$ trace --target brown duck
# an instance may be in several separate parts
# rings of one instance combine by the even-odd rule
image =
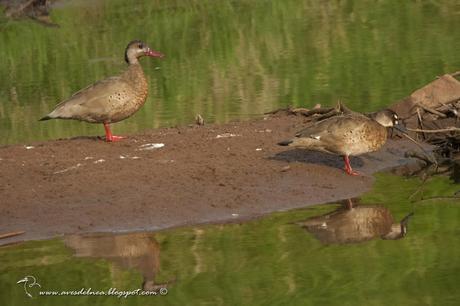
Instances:
[[[41,121],[52,119],[72,119],[94,123],[102,123],[105,129],[106,141],[110,142],[119,140],[124,137],[112,135],[110,128],[110,123],[118,122],[131,116],[142,107],[146,100],[148,91],[148,85],[141,66],[138,59],[143,56],[158,57],[164,57],[161,53],[150,49],[146,44],[138,40],[129,43],[125,51],[125,59],[128,64],[128,68],[118,76],[114,76],[97,82],[75,93],[68,99],[58,104],[53,111],[46,116],[40,119]]]
[[[345,164],[345,171],[350,175],[357,175],[360,173],[354,172],[350,164],[349,156],[358,155],[376,151],[385,144],[387,137],[387,127],[400,127],[397,114],[390,110],[386,109],[367,116],[354,112],[329,118],[318,122],[298,132],[293,139],[278,143],[283,146],[290,146],[304,148],[310,150],[325,152],[343,156]]]

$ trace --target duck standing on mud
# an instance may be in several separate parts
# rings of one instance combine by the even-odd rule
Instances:
[[[335,154],[343,156],[346,173],[350,175],[359,175],[359,173],[355,172],[350,165],[349,156],[353,156],[376,151],[382,147],[385,143],[387,138],[387,127],[393,127],[401,129],[397,114],[391,110],[385,109],[378,112],[370,114],[369,117],[363,115],[359,113],[353,113],[332,117],[315,123],[297,133],[293,139],[277,143],[282,146],[288,146],[304,148],[309,150],[318,151]]]
[[[128,64],[128,68],[124,72],[117,76],[110,77],[95,83],[75,93],[68,99],[58,104],[52,112],[40,119],[40,121],[52,119],[72,119],[94,123],[103,123],[105,130],[105,138],[107,142],[117,141],[124,137],[112,135],[109,124],[118,122],[131,116],[143,106],[146,100],[148,91],[148,84],[138,59],[143,56],[156,57],[164,57],[161,53],[151,49],[144,43],[138,40],[134,40],[129,43],[125,51],[125,59]]]

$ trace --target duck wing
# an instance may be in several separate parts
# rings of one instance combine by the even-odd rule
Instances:
[[[108,116],[113,109],[117,108],[122,104],[127,102],[132,91],[131,86],[119,76],[115,76],[97,82],[75,93],[68,99],[58,104],[55,109],[48,115],[50,118],[75,119],[91,122],[103,122],[109,120]]]
[[[292,145],[311,149],[321,151],[343,155],[348,155],[349,148],[359,141],[359,135],[363,129],[364,130],[370,119],[363,116],[349,115],[343,116],[336,116],[316,123],[298,132],[292,141]]]
[[[356,116],[338,116],[332,117],[322,121],[317,122],[310,126],[303,129],[296,133],[295,137],[302,138],[307,137],[317,139],[325,136],[329,137],[338,136],[338,134],[343,134],[343,132],[351,130],[356,128],[363,121],[361,116]]]

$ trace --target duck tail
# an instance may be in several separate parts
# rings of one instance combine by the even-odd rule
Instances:
[[[40,121],[44,121],[52,119],[54,119],[48,115],[45,116],[38,120]]]
[[[286,141],[282,141],[278,143],[278,145],[283,146],[288,146],[293,143],[293,140],[284,140]]]

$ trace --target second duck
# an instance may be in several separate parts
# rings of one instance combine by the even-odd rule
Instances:
[[[333,117],[317,122],[310,126],[298,132],[293,139],[277,143],[280,145],[304,148],[309,150],[318,151],[335,154],[343,156],[346,173],[350,175],[357,175],[360,173],[354,172],[350,164],[349,156],[353,156],[376,151],[382,147],[385,143],[387,138],[387,127],[394,127],[401,129],[399,119],[396,113],[387,109],[366,116],[358,113],[352,113]]]

